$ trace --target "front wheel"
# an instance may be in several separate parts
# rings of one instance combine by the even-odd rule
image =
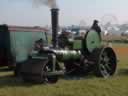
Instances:
[[[48,83],[56,83],[58,81],[58,76],[57,75],[49,76],[46,75],[47,73],[52,72],[52,63],[48,62],[47,64],[44,65],[44,67],[42,68],[42,76],[44,78],[45,82],[48,82]],[[59,64],[56,64],[56,66]],[[57,68],[57,67],[56,68]],[[56,70],[57,70],[57,69]]]
[[[37,60],[33,59],[30,59],[26,61],[22,66],[21,75],[22,79],[26,82],[41,83],[46,83],[44,82],[48,83],[46,82],[51,83],[56,83],[58,80],[58,76],[48,76],[46,75],[50,72],[52,72],[52,65],[51,67],[52,63],[49,63],[48,60],[41,60],[35,59]]]

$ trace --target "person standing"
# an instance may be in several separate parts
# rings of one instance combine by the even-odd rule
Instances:
[[[101,40],[101,29],[99,25],[98,26],[99,21],[98,20],[94,20],[93,23],[92,27],[90,28],[93,30],[95,30],[99,35]]]

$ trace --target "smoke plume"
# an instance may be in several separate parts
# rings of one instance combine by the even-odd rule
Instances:
[[[36,6],[41,6],[43,4],[51,8],[57,8],[58,7],[56,1],[57,0],[33,0],[33,4]]]

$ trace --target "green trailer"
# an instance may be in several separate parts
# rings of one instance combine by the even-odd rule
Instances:
[[[18,26],[12,26],[4,25],[0,25],[0,66],[4,66],[15,67],[17,63],[18,64],[19,64],[24,61],[28,58],[28,55],[33,48],[33,46],[36,40],[38,40],[42,38],[47,44],[47,38],[46,34],[47,30],[43,28],[39,27],[34,27]]]

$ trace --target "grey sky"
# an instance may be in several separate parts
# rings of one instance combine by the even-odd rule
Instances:
[[[58,0],[58,5],[60,9],[60,25],[64,25],[79,24],[81,20],[84,20],[86,23],[91,24],[93,19],[97,19],[101,20],[101,19],[104,15],[111,14],[116,16],[118,20],[119,23],[126,22],[128,21],[128,15],[127,10],[128,8],[127,3],[128,5],[128,0]],[[39,7],[37,7],[33,6],[31,0],[0,0],[0,24],[7,23],[5,24],[13,25],[17,25],[36,26],[41,26],[50,25],[50,12],[48,7],[43,5]]]

